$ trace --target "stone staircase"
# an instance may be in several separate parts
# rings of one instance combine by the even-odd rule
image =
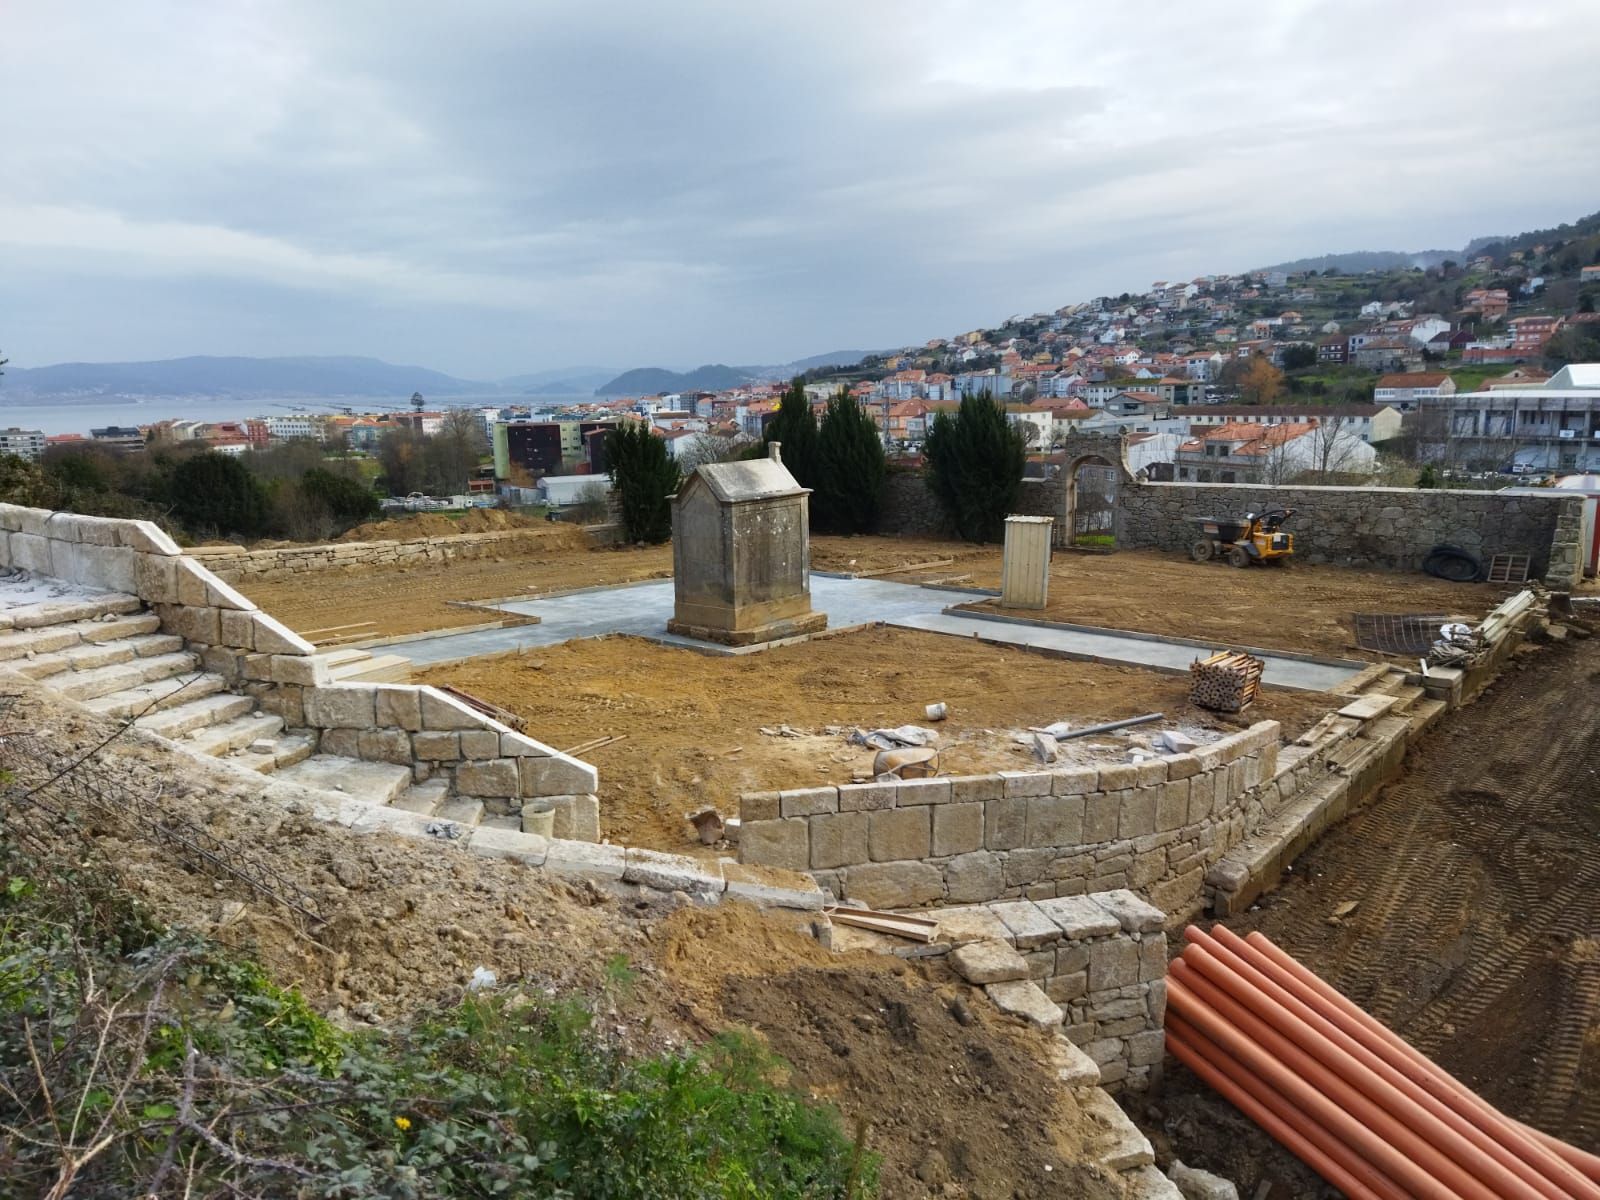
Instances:
[[[160,633],[160,620],[136,597],[114,592],[0,608],[0,668],[13,670],[101,715],[132,722],[137,729],[166,739],[183,751],[220,760],[234,769],[272,776],[279,781],[371,805],[390,806],[471,825],[484,822],[481,802],[451,800],[442,781],[415,782],[412,767],[318,753],[315,733],[286,730],[283,717],[262,711],[255,697],[232,691],[223,675],[208,671],[179,635]],[[393,663],[365,651],[348,650],[332,654],[331,675],[341,682],[389,680],[397,673]]]

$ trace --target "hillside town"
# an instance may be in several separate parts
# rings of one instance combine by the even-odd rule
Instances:
[[[1414,483],[1423,467],[1485,484],[1600,469],[1600,377],[1581,361],[1600,359],[1600,263],[1600,235],[1492,246],[1465,263],[1361,274],[1275,270],[1154,282],[1146,291],[1079,302],[807,375],[806,390],[817,410],[843,386],[876,420],[891,461],[915,468],[932,420],[974,394],[996,397],[1027,440],[1030,474],[1047,476],[1059,466],[1062,441],[1076,434],[1127,434],[1129,466],[1149,481]],[[606,472],[603,433],[622,419],[646,421],[685,467],[726,457],[760,438],[788,381],[766,379],[723,390],[470,407],[490,456],[459,491],[481,503],[569,508]],[[166,420],[49,436],[38,430],[0,430],[0,451],[36,461],[51,447],[85,442],[133,450],[150,442],[195,443],[232,455],[306,439],[358,455],[372,455],[387,433],[435,436],[452,412],[415,395],[407,402],[316,410],[315,402],[272,404],[277,411],[238,421]]]

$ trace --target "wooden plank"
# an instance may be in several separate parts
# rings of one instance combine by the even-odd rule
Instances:
[[[909,564],[853,573],[852,577],[859,579],[871,578],[889,574],[928,569],[934,569],[953,565],[957,561],[953,558],[945,558],[921,563]]]
[[[901,914],[887,913],[866,909],[831,906],[823,909],[830,919],[839,923],[931,944],[935,937],[938,927],[937,921]]]
[[[334,633],[345,630],[355,629],[373,626],[376,621],[366,621],[302,631],[301,636],[309,638],[317,634]]]

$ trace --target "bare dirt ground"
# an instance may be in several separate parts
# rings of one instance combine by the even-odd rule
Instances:
[[[1600,861],[1600,710],[1586,700],[1600,680],[1600,638],[1521,653],[1513,666],[1477,703],[1450,717],[1413,752],[1402,778],[1298,861],[1291,880],[1254,910],[1228,923],[1240,933],[1260,929],[1504,1111],[1592,1151],[1600,1149]],[[1211,1165],[1252,1188],[1262,1169],[1289,1178],[1296,1165],[1182,1068],[1173,1068],[1154,1119],[1186,1162]],[[1336,905],[1358,902],[1350,916],[1330,923]]]
[[[1195,564],[1182,555],[1130,550],[1107,555],[1056,554],[1052,563],[1049,607],[1030,617],[1337,657],[1373,657],[1355,649],[1350,617],[1357,612],[1443,612],[1478,618],[1512,589],[1501,586],[1450,584],[1421,575],[1303,564],[1240,571],[1218,564]],[[450,604],[670,577],[671,546],[589,548],[576,528],[549,525],[550,537],[520,556],[349,573],[323,573],[301,580],[241,584],[250,598],[299,631],[370,621],[373,638],[482,623],[495,614]],[[812,563],[815,570],[872,575],[897,581],[958,580],[976,587],[999,587],[1002,555],[998,547],[931,539],[821,536],[812,539]],[[399,522],[434,521],[454,525],[440,517],[423,516]]]
[[[688,851],[691,833],[684,814],[709,803],[733,815],[739,792],[852,781],[853,773],[870,774],[873,752],[845,741],[850,729],[927,723],[924,705],[943,700],[951,715],[939,726],[942,772],[954,773],[1027,768],[1036,762],[1008,731],[1065,720],[1078,726],[1158,711],[1184,729],[1223,730],[1261,719],[1279,719],[1292,736],[1315,722],[1330,705],[1324,694],[1270,690],[1241,717],[1227,717],[1190,706],[1187,677],[1059,659],[928,633],[878,627],[741,657],[707,656],[626,636],[575,642],[424,671],[418,682],[447,683],[519,713],[535,736],[562,749],[608,734],[624,739],[581,755],[600,769],[602,832],[628,844]],[[1124,737],[1100,740],[1125,762],[1130,742]],[[784,726],[801,736],[763,734]],[[1087,751],[1092,739],[1066,744]]]
[[[1069,1195],[1105,1200],[1122,1196],[1121,1186],[1082,1161],[1088,1128],[1072,1099],[1045,1071],[1042,1036],[995,1011],[980,994],[895,959],[866,954],[834,955],[801,930],[799,913],[762,914],[745,906],[687,907],[658,893],[566,883],[514,864],[477,857],[452,847],[353,833],[288,811],[262,796],[263,782],[176,757],[150,739],[122,736],[93,756],[91,771],[158,803],[165,819],[184,818],[281,873],[280,889],[302,889],[327,920],[314,926],[237,882],[188,868],[124,810],[101,814],[80,808],[65,822],[23,805],[14,786],[4,798],[5,831],[41,855],[95,868],[162,921],[200,931],[262,964],[278,985],[297,987],[317,1009],[349,1024],[395,1025],[411,1020],[432,1004],[458,1001],[476,966],[493,969],[500,984],[588,997],[611,1032],[638,1053],[695,1043],[727,1028],[752,1028],[790,1064],[792,1083],[839,1108],[850,1131],[865,1121],[868,1147],[883,1157],[883,1196],[889,1200],[936,1195],[968,1200]],[[0,671],[0,694],[20,694],[0,741],[0,761],[26,785],[38,781],[50,756],[78,757],[111,733],[111,723],[54,700],[33,683]]]
[[[490,558],[351,572],[322,572],[300,579],[259,582],[245,580],[238,585],[253,601],[298,631],[320,630],[366,622],[371,625],[356,632],[375,638],[479,624],[507,615],[451,603],[525,597],[594,586],[616,585],[672,575],[671,545],[644,547],[590,547],[581,530],[569,525],[537,523],[548,533],[526,548]],[[949,558],[978,560],[991,552],[962,543],[930,542],[915,539],[818,537],[812,540],[812,562],[816,570],[847,572],[873,571]],[[433,536],[392,528],[427,520],[456,526],[441,516],[425,515],[367,527],[375,537]],[[960,573],[955,566],[932,574]]]
[[[1513,589],[1502,585],[1446,583],[1426,575],[1306,564],[1241,570],[1217,563],[1196,564],[1185,556],[1150,550],[1099,555],[1057,554],[1052,559],[1047,609],[1023,616],[1342,658],[1374,658],[1355,646],[1351,616],[1358,612],[1459,614],[1477,620]],[[973,572],[978,585],[999,587],[999,552],[990,568]]]

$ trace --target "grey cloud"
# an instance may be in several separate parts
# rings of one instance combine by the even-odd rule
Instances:
[[[1444,3],[1025,3],[612,4],[476,2],[424,6],[284,0],[255,7],[23,3],[12,4],[0,57],[0,137],[9,162],[0,190],[0,249],[10,265],[0,343],[18,363],[205,352],[372,352],[480,377],[572,361],[772,361],[848,344],[896,344],[1147,282],[1328,250],[1458,244],[1476,234],[1558,222],[1593,208],[1600,162],[1586,82],[1600,23],[1588,0]]]

